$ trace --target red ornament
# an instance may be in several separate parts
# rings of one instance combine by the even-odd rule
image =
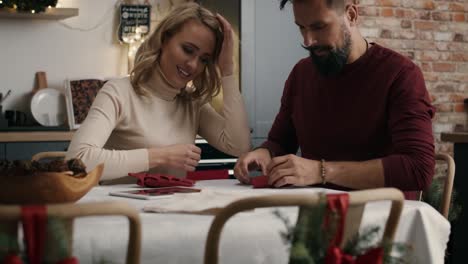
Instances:
[[[5,264],[23,264],[22,260],[17,254],[11,253],[7,255],[6,255],[3,260],[2,263]]]

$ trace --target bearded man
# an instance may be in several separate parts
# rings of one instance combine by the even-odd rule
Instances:
[[[386,187],[395,187],[403,191],[408,199],[417,199],[417,193],[430,185],[434,172],[434,141],[431,122],[434,113],[421,71],[410,59],[376,43],[371,43],[362,36],[358,28],[358,5],[349,0],[281,0],[281,10],[288,2],[292,3],[294,21],[303,36],[302,47],[309,52],[309,56],[299,61],[292,70],[285,84],[280,108],[266,141],[258,148],[240,157],[235,167],[234,174],[243,183],[250,183],[249,170],[260,169],[269,179],[269,183],[275,187],[288,186],[317,186],[347,190]],[[295,155],[300,147],[301,156]]]

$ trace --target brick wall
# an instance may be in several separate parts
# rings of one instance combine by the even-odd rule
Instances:
[[[423,71],[427,86],[437,111],[436,117],[433,121],[433,127],[436,140],[436,151],[452,153],[453,148],[452,144],[440,141],[440,133],[458,130],[468,130],[468,119],[467,110],[463,103],[463,99],[468,97],[468,0],[359,0],[359,10],[361,17],[360,26],[362,34],[370,40],[397,51],[411,58]]]

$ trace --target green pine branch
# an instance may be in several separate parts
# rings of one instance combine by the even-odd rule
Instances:
[[[292,225],[287,217],[282,214],[278,209],[272,213],[281,220],[286,228],[286,232],[280,232],[282,239],[290,248],[290,264],[309,264],[324,263],[327,251],[331,241],[335,236],[340,218],[339,214],[335,212],[329,213],[330,218],[328,227],[324,229],[324,220],[327,212],[326,205],[326,194],[321,194],[319,205],[311,207],[308,206],[300,207],[298,217],[295,225]],[[406,243],[399,243],[395,242],[391,243],[383,242],[381,243],[379,238],[380,232],[380,227],[376,226],[371,226],[354,235],[346,244],[343,250],[345,253],[354,256],[358,256],[363,254],[371,249],[382,246],[384,250],[384,264],[403,264],[410,263],[412,250]]]
[[[444,179],[434,179],[431,185],[428,190],[424,191],[423,194],[422,200],[427,203],[433,207],[438,211],[442,203],[445,181],[444,183]],[[458,218],[461,213],[462,208],[457,199],[458,195],[457,191],[453,188],[452,195],[449,210],[448,220],[452,222]]]

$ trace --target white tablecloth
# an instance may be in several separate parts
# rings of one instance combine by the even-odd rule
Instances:
[[[142,224],[142,263],[203,263],[204,247],[208,230],[213,219],[210,215],[144,213],[142,210],[141,216]],[[279,233],[286,230],[283,222],[272,213],[275,209],[261,209],[236,215],[228,221],[221,236],[220,249],[220,263],[282,263],[288,263],[288,251]],[[450,224],[435,210],[424,202],[406,201],[395,240],[410,243],[413,247],[413,263],[443,263],[445,250],[450,231]],[[74,229],[74,255],[78,257],[81,263],[95,263],[101,260],[111,261],[113,263],[124,263],[128,236],[128,221],[123,217],[88,217],[76,219]],[[241,193],[246,196],[250,194],[293,193],[303,192],[310,193],[329,190],[314,188],[292,189],[253,189],[249,186],[240,185],[236,180],[214,180],[197,182],[196,187],[216,191]],[[145,206],[163,203],[165,199],[157,200],[141,200],[110,196],[109,191],[126,190],[136,187],[133,185],[119,185],[115,186],[97,186],[78,202],[82,203],[87,202],[113,200],[126,201],[140,210]],[[389,213],[390,202],[377,202],[368,204],[365,208],[361,227],[378,225],[383,226]],[[289,207],[279,209],[294,223],[297,216],[297,208]]]

